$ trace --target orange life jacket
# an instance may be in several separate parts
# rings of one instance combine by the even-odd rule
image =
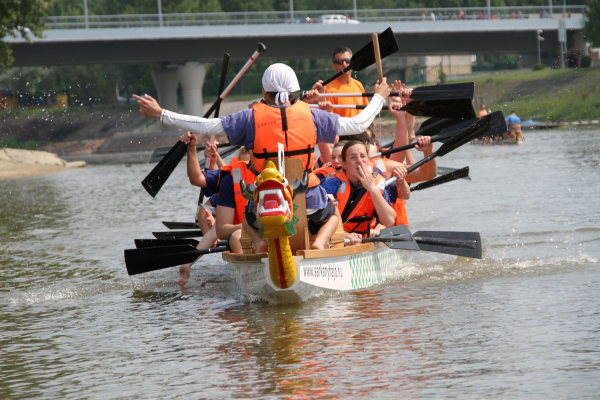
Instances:
[[[369,236],[370,231],[375,225],[375,208],[370,193],[366,192],[359,200],[355,202],[353,209],[346,210],[351,190],[351,184],[348,178],[344,172],[340,172],[334,176],[343,182],[338,189],[336,196],[338,203],[338,208],[344,222],[344,230],[349,233],[353,232],[361,234],[365,237]],[[375,178],[377,186],[386,178],[379,173]]]
[[[244,216],[244,210],[248,200],[243,197],[241,191],[240,182],[243,180],[246,185],[255,182],[256,175],[249,170],[248,165],[248,161],[239,161],[236,163],[231,163],[221,168],[219,175],[219,178],[217,186],[217,194],[219,191],[222,177],[229,172],[232,176],[234,190],[235,214],[233,224],[236,225],[242,223]]]
[[[330,165],[326,165],[322,167],[314,170],[313,172],[320,180],[321,178],[319,177],[323,177],[323,179],[326,179],[335,175],[337,171]]]
[[[240,161],[239,158],[240,157],[235,157],[227,164],[233,164]]]
[[[314,163],[314,148],[317,142],[316,132],[310,109],[307,104],[301,101],[297,101],[293,105],[286,107],[272,107],[262,102],[256,104],[252,107],[255,124],[255,134],[252,164],[258,174],[262,171],[267,160],[277,162],[277,143],[283,143],[285,152],[285,158],[300,158],[303,162],[305,171],[310,171]],[[309,187],[319,186],[320,181],[313,173],[309,173]]]

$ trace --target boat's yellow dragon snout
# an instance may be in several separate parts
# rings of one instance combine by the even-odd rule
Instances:
[[[256,189],[254,193],[257,221],[259,225],[259,236],[267,240],[268,246],[270,272],[272,281],[278,288],[288,288],[293,284],[296,278],[296,266],[293,259],[288,237],[294,233],[293,225],[293,191],[285,178],[276,168],[273,162],[269,161],[264,169],[256,178]]]

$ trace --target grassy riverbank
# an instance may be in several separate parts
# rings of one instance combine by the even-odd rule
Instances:
[[[513,108],[522,120],[533,119],[542,122],[559,122],[600,119],[600,68],[594,69],[574,69],[534,71],[526,73],[497,75],[473,79],[476,85],[474,104],[478,104],[481,98],[488,109],[502,110],[507,116]]]

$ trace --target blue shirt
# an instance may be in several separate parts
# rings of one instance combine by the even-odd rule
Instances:
[[[202,191],[206,197],[210,197],[216,193],[216,189],[218,181],[220,170],[203,170],[202,172],[204,175],[206,181],[207,187],[202,189]]]
[[[513,124],[521,124],[521,122],[520,118],[516,115],[510,114],[506,119],[506,120],[508,123],[508,128],[510,129]]]

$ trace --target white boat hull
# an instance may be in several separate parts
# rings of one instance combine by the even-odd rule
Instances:
[[[391,249],[383,244],[371,245],[368,250],[352,254],[340,255],[331,257],[307,258],[300,256],[294,257],[297,267],[297,277],[292,286],[286,289],[279,288],[272,283],[269,271],[268,258],[251,261],[237,261],[227,258],[231,279],[231,290],[234,295],[241,296],[245,295],[256,296],[271,303],[296,303],[305,301],[324,292],[337,291],[348,291],[366,288],[381,284],[387,280],[401,266],[400,251]]]

